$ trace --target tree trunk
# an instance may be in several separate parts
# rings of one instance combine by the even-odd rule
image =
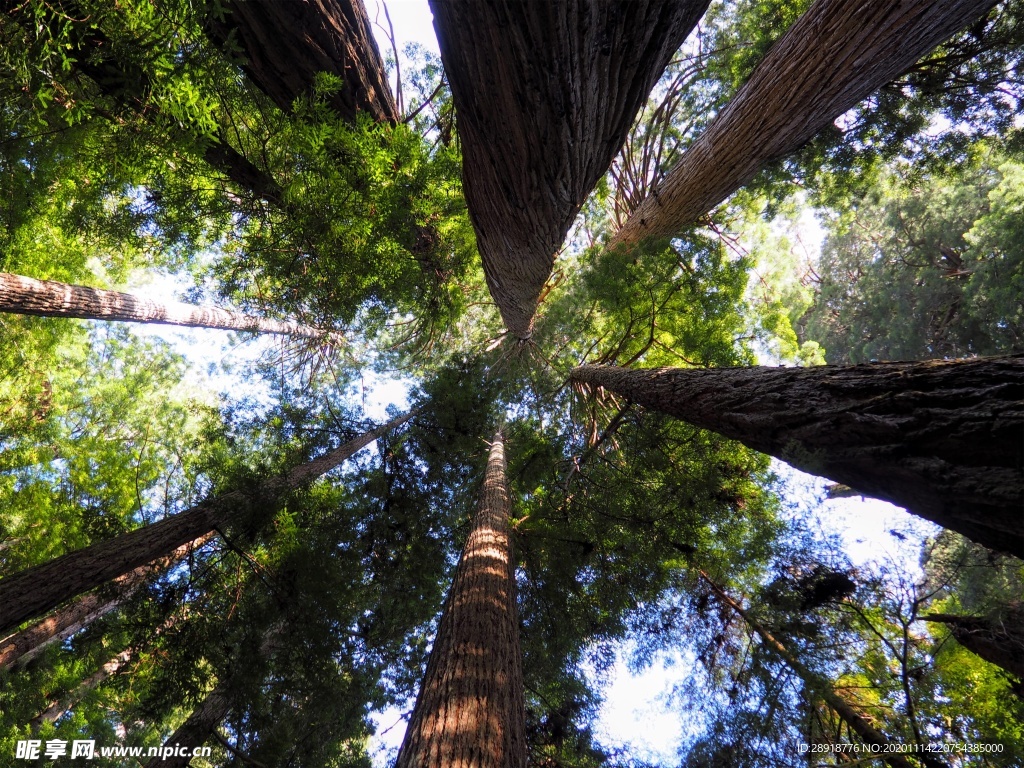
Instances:
[[[830,683],[800,662],[798,658],[766,628],[751,616],[746,610],[703,571],[699,571],[700,576],[720,601],[737,613],[762,640],[765,646],[793,670],[809,689],[813,690],[865,743],[878,746],[880,750],[877,756],[894,768],[915,768],[901,753],[884,751],[893,743],[879,731],[841,696],[837,694]],[[914,756],[930,768],[947,768],[946,764],[936,758],[923,754]]]
[[[629,370],[611,366],[582,366],[571,373],[573,381],[609,389],[640,404],[739,441],[753,449],[777,457],[799,469],[843,483],[868,496],[890,501],[989,548],[1024,555],[1024,355],[966,360],[793,368],[663,369]]]
[[[222,45],[229,40],[241,47],[245,60],[243,68],[252,81],[274,101],[282,111],[290,112],[296,99],[310,95],[314,89],[316,74],[323,72],[338,76],[344,84],[327,99],[334,112],[347,121],[354,122],[358,113],[366,113],[376,122],[398,122],[399,116],[364,4],[359,0],[230,0],[223,5],[224,17],[208,19],[207,30]]]
[[[164,744],[168,746],[180,745],[194,748],[203,745],[220,723],[230,711],[230,702],[226,694],[226,686],[220,682],[214,689],[209,692],[202,702],[167,740]],[[168,756],[167,758],[155,757],[146,764],[146,768],[187,768],[192,758],[190,749],[188,756]]]
[[[69,317],[95,320],[133,322],[281,334],[306,338],[340,340],[338,334],[303,325],[261,318],[213,307],[199,307],[177,303],[163,303],[137,297],[131,294],[30,278],[9,273],[0,273],[0,312],[51,317]]]
[[[819,131],[880,87],[910,68],[922,56],[995,5],[994,0],[817,0],[771,49],[746,82],[646,200],[638,207],[611,241],[610,246],[677,234],[750,180],[769,163],[801,147]]]
[[[567,232],[590,191],[607,170],[658,77],[709,4],[707,0],[574,0],[570,2],[522,1],[432,0],[431,4],[446,74],[452,90],[463,154],[463,182],[489,289],[510,332],[520,339],[529,338],[537,301]]]
[[[118,607],[155,573],[171,567],[187,557],[213,537],[212,533],[181,546],[168,557],[142,566],[115,579],[113,592],[84,595],[74,600],[40,621],[0,642],[0,669],[6,669],[15,665],[24,666],[53,643],[63,641],[80,630]]]
[[[506,486],[503,436],[498,431],[492,443],[484,483],[473,524],[451,587],[419,695],[395,768],[524,768],[526,764],[525,711],[514,570],[508,524],[510,505]]]
[[[995,621],[986,618],[943,614],[933,614],[922,616],[925,621],[943,623],[949,627],[951,633],[958,643],[982,658],[1024,681],[1024,610],[1018,605],[1011,609],[1001,620]]]
[[[356,438],[319,458],[294,468],[284,478],[275,478],[247,491],[233,491],[204,501],[188,510],[168,517],[158,522],[100,542],[22,571],[0,581],[0,631],[6,631],[76,596],[173,552],[177,548],[204,535],[246,518],[258,506],[266,506],[282,495],[322,475],[385,433],[407,421],[415,412],[410,412]]]
[[[136,649],[129,648],[108,661],[95,672],[84,680],[72,691],[65,696],[53,702],[42,712],[29,722],[33,730],[37,730],[45,722],[54,722],[78,703],[91,691],[97,687],[109,677],[115,674],[133,658]]]

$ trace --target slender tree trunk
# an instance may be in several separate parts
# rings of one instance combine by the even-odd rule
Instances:
[[[54,722],[78,703],[89,693],[131,661],[135,653],[135,649],[129,648],[108,661],[65,696],[53,702],[42,712],[29,722],[33,730],[37,730],[45,722]]]
[[[343,85],[327,99],[334,112],[349,122],[354,122],[358,113],[366,113],[376,122],[398,122],[399,116],[365,7],[361,0],[230,0],[223,5],[224,17],[208,19],[207,30],[222,46],[229,38],[243,50],[243,68],[252,81],[285,112],[290,112],[296,99],[313,93],[317,73],[335,74]]]
[[[54,642],[61,642],[96,620],[117,608],[155,573],[165,570],[181,561],[212,538],[214,534],[210,533],[180,547],[169,556],[139,567],[115,579],[113,591],[82,595],[45,618],[0,642],[0,669],[6,669],[15,665],[24,666]]]
[[[964,616],[945,614],[933,614],[922,616],[926,621],[942,623],[949,627],[951,633],[958,643],[982,658],[1024,681],[1024,610],[1017,605],[1000,620],[996,621],[981,617]]]
[[[508,525],[510,506],[506,485],[503,437],[499,431],[492,442],[484,483],[473,525],[454,578],[412,717],[395,768],[524,768],[526,764],[525,713],[514,569]]]
[[[612,366],[582,366],[570,374],[574,381],[611,390],[642,405],[721,434],[813,474],[827,477],[872,497],[887,500],[992,549],[1024,555],[1024,355],[966,360],[798,368],[650,369],[629,370]]]
[[[293,469],[287,476],[270,480],[249,491],[233,491],[205,501],[187,510],[157,522],[70,553],[0,580],[0,631],[12,629],[27,620],[53,608],[65,601],[167,555],[184,544],[243,519],[254,509],[274,502],[277,497],[306,483],[327,472],[376,439],[411,418],[412,412],[395,419],[350,441],[319,458]]]
[[[836,692],[828,681],[808,668],[775,637],[772,633],[749,614],[746,610],[703,571],[699,571],[700,576],[722,603],[726,605],[739,615],[755,633],[760,636],[764,645],[793,670],[806,686],[818,694],[866,744],[876,745],[882,750],[876,755],[894,768],[915,768],[913,764],[900,753],[883,751],[893,743]],[[930,768],[947,768],[945,763],[927,755],[915,755],[922,763]]]
[[[261,318],[213,307],[199,307],[177,303],[164,303],[137,297],[131,294],[30,278],[9,273],[0,273],[0,312],[51,317],[69,317],[96,320],[147,323],[280,334],[309,338],[329,338],[338,341],[338,334],[303,325]]]
[[[190,747],[197,747],[203,745],[230,711],[230,703],[224,683],[219,683],[216,687],[208,693],[202,702],[189,716],[186,720],[166,741],[164,745],[171,746],[178,745]],[[192,759],[191,755],[184,756],[155,757],[146,764],[146,768],[186,768]]]
[[[648,237],[663,237],[677,234],[754,177],[765,165],[801,147],[825,126],[910,67],[926,53],[990,9],[995,0],[817,0],[771,49],[747,81],[652,193],[629,218],[609,245],[632,244]]]
[[[446,73],[452,90],[463,153],[464,188],[489,289],[510,332],[520,339],[529,338],[538,299],[567,232],[590,191],[607,170],[656,81],[708,5],[708,0],[572,0],[568,2],[522,1],[432,0],[431,5]]]

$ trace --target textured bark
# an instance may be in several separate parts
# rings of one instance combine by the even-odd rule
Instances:
[[[646,238],[676,235],[755,176],[765,165],[801,147],[825,126],[910,67],[925,54],[993,6],[995,0],[817,0],[772,48],[747,81],[614,237],[609,245],[632,244]]]
[[[554,257],[588,193],[607,170],[659,75],[704,11],[708,0],[571,0],[567,2],[504,0],[431,0],[443,60],[454,101],[463,153],[463,182],[487,282],[508,329],[518,338],[528,338],[539,295],[553,267]]]
[[[45,710],[30,721],[30,725],[35,731],[45,722],[54,722],[78,703],[89,693],[131,661],[135,653],[135,649],[127,649],[107,662],[91,675],[83,680],[76,688],[63,697],[51,703]]]
[[[362,435],[319,458],[291,470],[287,476],[270,480],[249,491],[234,491],[206,500],[187,510],[146,526],[67,554],[0,580],[0,632],[12,629],[25,621],[52,609],[61,603],[160,558],[165,557],[184,544],[243,519],[258,505],[273,503],[279,496],[304,484],[327,472],[382,435],[411,418],[412,411]]]
[[[609,366],[582,366],[571,373],[572,380],[609,389],[642,405],[732,438],[810,473],[830,478],[869,496],[890,501],[988,547],[1024,557],[1024,355],[968,360],[791,368],[665,369],[630,370]]]
[[[214,535],[208,534],[175,550],[171,555],[140,567],[113,580],[113,591],[82,595],[45,618],[0,642],[0,670],[16,665],[24,666],[54,642],[61,642],[96,620],[119,607],[139,587],[156,573],[165,570],[182,561]]]
[[[221,19],[210,19],[207,30],[221,44],[230,39],[241,48],[245,60],[243,67],[250,79],[285,112],[291,111],[294,101],[312,93],[317,73],[324,72],[341,77],[344,86],[327,100],[333,110],[344,119],[354,122],[359,112],[367,113],[377,122],[397,122],[399,117],[364,4],[359,0],[230,0],[224,4],[225,16]]]
[[[213,307],[199,307],[177,303],[164,303],[137,297],[131,294],[30,278],[9,273],[0,273],[0,312],[51,317],[69,317],[96,320],[146,323],[279,334],[318,339],[327,338],[338,341],[338,334],[303,325],[261,318]]]
[[[830,683],[807,667],[778,639],[768,629],[755,619],[735,600],[704,572],[700,571],[700,575],[720,601],[736,612],[761,639],[765,646],[793,670],[806,686],[816,693],[865,743],[878,746],[880,750],[877,756],[894,768],[914,768],[915,765],[898,752],[886,752],[887,746],[894,744],[885,735],[872,726],[871,722],[850,705],[845,699],[836,692]],[[946,768],[946,764],[930,755],[914,755],[922,763],[930,768]]]
[[[225,685],[220,682],[205,698],[186,720],[170,737],[164,744],[171,746],[178,745],[190,747],[197,747],[204,744],[230,710],[230,704]],[[146,768],[186,768],[192,759],[191,755],[183,756],[155,757],[146,764]]]
[[[1009,610],[999,621],[980,617],[964,616],[944,614],[932,614],[921,617],[930,622],[939,622],[948,626],[953,637],[963,646],[987,661],[1005,670],[1020,679],[1024,681],[1024,608],[1018,605]]]
[[[492,443],[483,487],[472,527],[454,578],[415,707],[395,768],[523,768],[526,764],[525,715],[521,655],[515,593],[515,580],[508,524],[510,509],[505,477],[504,443],[500,431]]]

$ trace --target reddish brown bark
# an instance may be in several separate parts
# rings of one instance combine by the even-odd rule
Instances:
[[[164,303],[137,297],[131,294],[30,278],[9,273],[0,273],[0,312],[51,317],[55,316],[97,320],[132,322],[279,334],[318,339],[322,338],[340,341],[340,337],[336,334],[304,325],[261,318],[213,307],[200,307],[177,303]]]
[[[504,442],[499,431],[492,443],[483,487],[471,531],[458,566],[442,616],[419,695],[395,768],[522,768],[526,765],[525,710],[514,571],[509,534],[510,505],[505,477]]]
[[[587,195],[607,169],[659,75],[707,7],[707,0],[573,0],[569,2],[522,1],[432,0],[431,5],[445,69],[452,90],[463,153],[463,182],[489,289],[511,334],[527,339],[539,296],[552,270],[554,258]]]
[[[892,502],[990,548],[1024,556],[1024,355],[969,360],[789,368],[667,369],[628,370],[612,366],[584,366],[573,371],[571,378],[580,383],[603,387],[643,405],[736,440],[808,472],[840,482],[864,494]]]
[[[987,661],[1004,669],[1024,682],[1024,608],[1016,604],[999,619],[943,614],[932,614],[921,617],[927,621],[943,623],[948,626],[953,637],[963,646]]]
[[[380,122],[397,122],[399,117],[364,4],[359,0],[230,0],[224,4],[223,19],[210,19],[208,30],[222,44],[229,39],[240,48],[244,57],[243,67],[250,79],[284,111],[291,111],[295,100],[312,94],[317,73],[328,73],[340,77],[344,85],[327,100],[333,110],[344,119],[353,122],[360,111]]]
[[[16,664],[24,666],[53,642],[61,642],[99,618],[114,610],[140,586],[156,573],[166,569],[181,561],[212,538],[213,534],[208,534],[175,550],[171,555],[140,567],[113,580],[113,590],[106,592],[84,595],[74,600],[43,619],[0,642],[0,669],[6,669]]]
[[[825,126],[910,67],[925,54],[993,6],[995,0],[817,0],[772,48],[749,79],[612,239],[610,246],[677,234],[754,177],[765,165],[801,147]]]
[[[285,477],[272,479],[249,491],[234,491],[207,500],[185,511],[111,539],[105,540],[0,580],[0,631],[9,630],[65,601],[173,552],[177,548],[202,536],[243,519],[258,505],[273,503],[279,496],[304,484],[327,472],[382,435],[408,420],[414,414],[408,413],[364,434],[317,459],[295,468]]]

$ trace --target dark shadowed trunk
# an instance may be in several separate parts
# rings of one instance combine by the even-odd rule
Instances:
[[[178,303],[164,303],[137,297],[131,294],[31,278],[8,273],[0,273],[0,312],[51,317],[69,317],[95,320],[133,322],[279,334],[308,338],[329,340],[336,343],[342,340],[337,334],[304,325],[261,318],[214,307],[199,307]]]
[[[995,0],[817,0],[772,48],[750,77],[653,192],[627,220],[610,245],[635,243],[647,237],[663,237],[677,234],[754,177],[767,164],[801,147],[825,126],[910,67],[925,54],[993,6]]]
[[[628,370],[612,366],[582,366],[571,373],[573,381],[606,388],[642,405],[721,434],[806,471],[849,486],[864,494],[889,501],[990,548],[1024,557],[1024,355],[967,360],[789,368],[665,369]]]
[[[943,623],[948,626],[953,637],[963,646],[987,661],[1005,670],[1024,682],[1024,607],[1016,605],[998,619],[944,614],[933,614],[922,616],[926,621]]]
[[[572,0],[568,2],[522,1],[431,0],[443,60],[454,101],[463,154],[464,187],[490,291],[511,334],[527,339],[540,293],[551,272],[554,258],[583,202],[622,145],[636,115],[670,59],[707,7],[708,0]]]
[[[199,705],[165,743],[169,748],[178,745],[194,748],[205,744],[220,723],[230,711],[230,703],[224,683],[220,683],[210,691]],[[155,757],[146,764],[146,768],[186,768],[192,760],[190,749],[188,756],[169,756],[165,758]]]
[[[223,4],[223,17],[209,19],[207,28],[213,38],[223,45],[229,39],[242,50],[244,71],[283,111],[291,111],[294,100],[312,94],[317,74],[322,72],[340,77],[343,86],[327,99],[334,112],[352,123],[359,112],[367,113],[376,122],[397,122],[399,117],[364,4],[358,0],[230,0]]]
[[[414,413],[409,413],[366,433],[319,458],[295,468],[285,477],[272,479],[250,490],[230,492],[207,500],[187,510],[157,522],[73,552],[0,580],[0,631],[12,629],[27,620],[53,608],[65,601],[173,552],[177,548],[206,534],[245,519],[254,510],[275,503],[278,497],[324,474],[379,437],[409,419]]]
[[[28,663],[54,642],[61,642],[98,619],[117,608],[152,576],[182,561],[211,539],[215,535],[211,533],[180,547],[168,556],[139,567],[113,580],[112,590],[80,596],[40,621],[5,639],[0,642],[0,669],[6,669],[16,664],[22,666]]]
[[[777,638],[703,571],[698,571],[700,576],[720,601],[736,612],[760,638],[765,647],[792,669],[805,685],[822,699],[847,725],[863,742],[879,747],[878,757],[894,768],[914,768],[917,761],[931,768],[947,768],[946,763],[927,755],[916,755],[913,763],[900,753],[887,751],[894,745],[885,735],[874,727],[869,719],[861,714],[836,692],[830,682],[806,666]]]
[[[503,437],[500,432],[494,436],[477,511],[451,587],[415,707],[395,768],[524,768],[526,764],[525,711],[514,570],[509,533],[510,504],[506,487]]]

